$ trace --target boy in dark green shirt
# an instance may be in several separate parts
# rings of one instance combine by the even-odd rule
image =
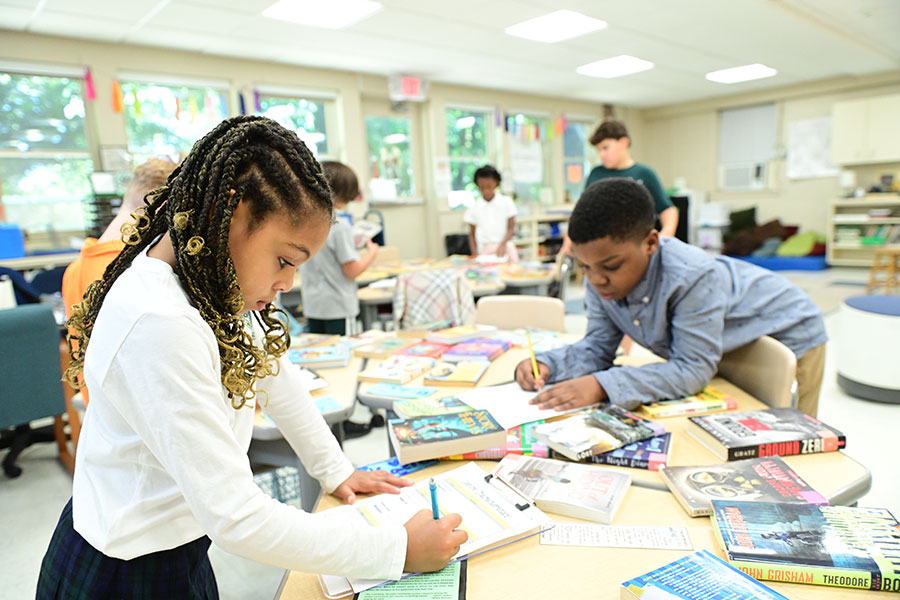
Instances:
[[[611,177],[625,177],[638,182],[649,190],[654,201],[656,212],[662,226],[659,232],[659,236],[674,237],[678,222],[678,211],[669,200],[657,175],[649,166],[637,163],[632,158],[630,152],[630,138],[624,124],[618,121],[606,121],[601,123],[590,138],[591,144],[597,147],[600,160],[602,164],[592,169],[588,177],[585,188],[597,181]]]

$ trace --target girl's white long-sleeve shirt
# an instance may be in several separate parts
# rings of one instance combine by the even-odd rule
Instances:
[[[254,420],[253,404],[235,411],[221,382],[219,353],[213,332],[190,303],[170,265],[142,253],[114,284],[99,312],[86,355],[85,380],[91,394],[78,449],[73,491],[74,528],[95,548],[109,556],[125,560],[179,546],[206,534],[219,546],[232,553],[292,570],[370,578],[400,578],[405,559],[407,537],[404,527],[355,527],[283,504],[267,496],[254,484],[247,454]],[[354,471],[299,379],[297,369],[282,356],[278,375],[257,380],[258,398],[310,473],[330,493]]]

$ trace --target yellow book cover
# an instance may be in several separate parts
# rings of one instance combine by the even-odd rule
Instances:
[[[436,385],[468,387],[475,386],[490,364],[489,362],[474,361],[472,362],[466,361],[453,364],[444,362],[440,363],[425,376],[424,381],[424,385]]]
[[[698,393],[684,398],[664,400],[645,404],[639,409],[643,414],[652,418],[661,418],[674,416],[707,414],[728,411],[737,409],[737,400],[725,393],[712,386],[708,386]]]

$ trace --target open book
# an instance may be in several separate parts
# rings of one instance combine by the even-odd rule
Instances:
[[[437,487],[437,495],[440,514],[457,513],[462,516],[461,528],[467,532],[469,537],[453,560],[458,561],[506,544],[523,539],[553,526],[548,516],[513,490],[472,462],[434,477]],[[380,526],[404,523],[421,509],[431,509],[428,479],[402,490],[400,494],[382,494],[359,500],[352,505],[343,505],[324,512],[354,526]],[[386,582],[377,580],[346,578],[355,593]],[[319,576],[325,594],[330,597],[340,588],[341,578]],[[404,574],[403,579],[414,574]]]

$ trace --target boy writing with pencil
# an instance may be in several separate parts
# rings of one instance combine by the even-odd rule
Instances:
[[[541,390],[546,383],[559,382],[539,393],[531,403],[562,410],[606,400],[629,408],[660,399],[683,397],[700,391],[712,377],[723,354],[768,335],[788,346],[797,355],[798,409],[816,416],[827,338],[821,313],[805,294],[782,277],[743,261],[710,254],[672,238],[661,238],[654,228],[653,202],[646,188],[630,179],[609,178],[588,186],[575,208],[568,226],[575,256],[585,271],[588,326],[585,338],[573,345],[537,355],[538,377],[529,358],[516,365],[516,380],[524,390]],[[668,361],[637,367],[613,367],[614,352],[625,334]]]

